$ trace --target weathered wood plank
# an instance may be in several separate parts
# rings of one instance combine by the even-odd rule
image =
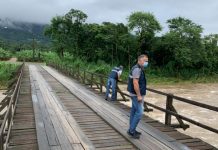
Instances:
[[[38,150],[38,144],[27,144],[29,145],[25,145],[11,146],[7,147],[7,150]]]
[[[63,148],[61,149],[71,150],[72,148],[72,147],[68,139],[64,133],[62,126],[61,126],[59,121],[56,116],[56,114],[52,108],[45,102],[46,104],[46,107],[48,107],[48,111],[52,121],[54,127],[57,135],[58,135],[57,137],[59,141],[60,145]],[[35,86],[39,88],[38,90],[40,90],[42,92],[46,92],[44,90],[46,89],[42,89],[42,85],[39,84],[40,81],[37,78],[38,73],[36,67],[32,66],[30,66],[31,74],[34,78],[35,82],[34,80]],[[43,95],[43,93],[42,93],[43,99],[44,101],[48,100],[47,99],[46,95]]]
[[[140,148],[143,149],[151,149],[148,147],[156,147],[157,149],[161,149],[165,147],[165,149],[168,149],[165,145],[160,143],[159,141],[155,141],[156,139],[152,138],[154,137],[149,137],[149,135],[142,140],[138,141],[134,140],[134,142],[131,138],[130,139],[126,133],[128,127],[126,126],[128,121],[126,118],[123,118],[123,113],[107,105],[105,107],[105,104],[98,100],[95,101],[94,99],[96,99],[96,96],[93,97],[94,94],[89,91],[85,91],[83,87],[74,83],[73,84],[71,80],[67,80],[66,82],[66,77],[64,77],[57,73],[49,70],[45,67],[48,72],[52,72],[51,74],[63,84],[72,92],[77,95],[80,99],[88,105],[94,110],[102,117],[106,120],[113,126],[124,136],[131,141]],[[118,116],[122,118],[121,120],[119,120],[121,119],[116,117]],[[78,90],[78,86],[80,90],[79,92]],[[113,114],[117,113],[116,114],[116,115]],[[122,125],[119,124],[122,123]],[[144,145],[142,144],[143,142],[144,144]]]
[[[31,90],[30,84],[29,71],[27,66],[24,67],[23,77],[21,81],[21,86],[22,92],[20,93],[18,98],[16,110],[14,118],[13,123],[12,129],[10,133],[9,144],[6,149],[13,150],[38,150],[38,146],[36,132],[35,120],[34,116],[33,107],[31,96]]]
[[[119,134],[101,119],[94,111],[90,111],[89,115],[91,113],[95,115],[95,118],[98,118],[98,120],[94,122],[88,122],[90,121],[84,122],[80,122],[80,118],[82,121],[85,118],[89,119],[90,118],[84,115],[77,116],[76,120],[84,132],[84,127],[83,129],[82,125],[86,125],[90,127],[91,126],[95,127],[94,129],[93,127],[92,133],[91,135],[96,135],[95,133],[95,129],[99,129],[99,127],[96,127],[96,123],[97,124],[104,124],[106,128],[107,127],[108,127],[113,131],[113,135],[115,132],[118,136]],[[75,97],[71,94],[73,101],[67,101],[67,103],[64,102],[66,101],[62,99],[65,97],[62,97],[60,101],[60,98],[59,101],[63,102],[64,105],[61,105],[64,107],[66,103],[66,106],[70,105],[72,107],[67,107],[70,112],[71,108],[73,111],[75,107],[77,110],[81,110],[77,108],[79,107],[77,106],[84,106],[79,108],[83,109],[85,108],[82,108],[86,106],[86,109],[90,109],[80,101]],[[57,92],[55,91],[60,89],[58,88],[62,88],[67,89],[64,86],[59,83],[58,84],[54,84],[50,82],[47,82],[52,85],[51,86],[54,92]],[[125,141],[125,145],[131,145],[128,141],[124,140],[124,138],[121,136],[120,135],[121,140],[122,138],[124,143]],[[46,80],[54,77],[50,76],[46,76],[48,75],[44,76]],[[101,133],[101,137],[108,136],[103,133]],[[112,139],[115,140],[112,142],[116,142],[117,139],[116,138]],[[99,142],[103,140],[104,139],[98,139]],[[59,97],[59,93],[55,93],[57,94],[57,97]],[[89,137],[90,140],[92,140],[92,137]],[[73,115],[74,117],[74,113],[70,113]],[[70,93],[69,91],[65,94],[69,93],[68,94]],[[88,135],[86,131],[85,133],[87,135]],[[91,132],[88,132],[89,134],[89,136]],[[100,136],[100,134],[97,135]]]
[[[38,104],[39,102],[36,95],[32,95],[33,104],[34,106],[35,118],[37,133],[38,144],[39,150],[51,149],[49,147],[49,145],[47,137],[45,130],[43,121],[41,112],[40,111]]]
[[[49,86],[44,79],[39,73],[36,68],[32,66],[32,70],[35,70],[34,75],[36,79],[38,85],[38,91],[39,89],[41,93],[45,104],[51,116],[56,133],[57,131],[58,138],[62,138],[59,140],[60,144],[67,144],[62,142],[70,140],[71,145],[71,149],[85,149],[82,147],[85,147],[87,149],[91,149],[91,147],[86,146],[84,146],[88,144],[87,140],[86,142],[84,137],[82,137],[78,138],[78,135],[74,133],[76,132],[73,130],[78,130],[78,128],[75,128],[75,125],[72,125],[72,120],[70,116],[69,115],[69,111],[67,114],[63,108],[59,108],[61,107],[57,102],[56,95],[52,92],[52,88],[50,87]],[[67,149],[65,148],[67,147],[62,147],[62,149]],[[59,132],[58,130],[61,130],[62,132],[63,133]],[[81,144],[80,143],[84,144],[81,148]],[[82,131],[77,131],[77,133],[81,132]],[[62,134],[62,137],[59,136]],[[61,90],[62,92],[65,90]],[[55,119],[54,117],[56,117],[56,121]],[[63,140],[64,137],[65,140]],[[69,148],[69,147],[67,148],[68,150]],[[65,138],[64,136],[65,134]]]
[[[59,144],[59,143],[54,127],[51,120],[50,115],[47,110],[47,108],[44,103],[43,100],[42,96],[40,92],[37,92],[36,94],[39,100],[39,104],[41,111],[43,115],[43,119],[45,127],[45,129],[48,140],[50,146],[58,146]]]

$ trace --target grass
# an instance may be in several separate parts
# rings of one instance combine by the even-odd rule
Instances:
[[[180,75],[175,76],[177,75],[171,75],[175,73],[171,70],[166,70],[169,68],[153,68],[153,66],[149,66],[146,70],[146,75],[148,80],[148,84],[163,85],[184,84],[189,83],[187,84],[194,83],[218,83],[218,74],[207,75],[199,71],[193,70],[182,70]],[[102,74],[107,75],[109,74],[111,70],[114,66],[107,64],[103,61],[101,60],[95,63],[93,62],[87,62],[85,58],[79,58],[67,53],[64,54],[64,58],[59,58],[57,54],[53,52],[41,52],[41,55],[42,61],[49,63],[57,64],[61,64],[65,66],[75,67],[79,67],[88,70],[88,71]],[[32,51],[22,51],[17,54],[20,58],[21,60],[23,59],[31,61],[32,57]],[[127,81],[129,73],[128,69],[124,67],[124,69],[123,73],[121,77],[123,81]]]
[[[33,62],[42,61],[42,60],[38,58],[39,53],[40,52],[36,51],[33,59],[33,51],[31,50],[24,50],[16,53],[16,58],[17,56],[18,61]]]
[[[11,58],[12,54],[8,51],[4,50],[5,49],[0,48],[0,60],[7,60]]]
[[[5,62],[0,62],[0,89],[6,89],[10,84],[15,75],[16,72],[19,66],[18,64],[7,63]]]

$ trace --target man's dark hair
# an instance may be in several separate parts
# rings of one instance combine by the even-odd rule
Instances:
[[[143,55],[138,56],[138,61],[142,58],[146,57],[148,55],[141,54]]]

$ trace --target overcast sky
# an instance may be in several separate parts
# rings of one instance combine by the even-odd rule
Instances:
[[[218,0],[0,0],[0,18],[10,18],[18,20],[33,22],[42,23],[49,23],[50,19],[54,16],[58,15],[62,15],[68,12],[72,8],[76,9],[80,9],[88,15],[88,22],[95,22],[100,23],[104,21],[110,21],[115,23],[120,22],[127,23],[126,19],[132,12],[137,11],[141,11],[150,12],[154,14],[159,21],[163,27],[165,32],[167,29],[166,20],[175,17],[180,16],[188,18],[192,20],[196,23],[201,25],[204,29],[204,34],[218,33]]]

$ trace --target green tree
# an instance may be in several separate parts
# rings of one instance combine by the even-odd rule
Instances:
[[[144,51],[145,50],[149,50],[151,49],[153,40],[155,36],[155,32],[156,33],[162,30],[161,26],[153,14],[145,12],[133,12],[128,18],[128,26],[131,31],[135,31],[138,38],[139,45],[138,48],[138,52],[140,53]]]
[[[67,33],[68,31],[67,27],[64,22],[64,20],[62,16],[57,16],[53,18],[52,17],[51,23],[52,24],[48,26],[45,30],[45,35],[50,37],[52,41],[53,45],[57,51],[58,55],[62,57],[64,56],[64,50],[68,45],[67,40],[66,42],[67,37]]]
[[[68,36],[67,41],[69,47],[78,57],[80,54],[80,45],[81,41],[80,40],[83,33],[83,29],[82,27],[86,20],[88,16],[83,12],[79,10],[73,9],[72,9],[64,16],[64,20],[68,28],[67,32]]]
[[[214,73],[218,74],[218,66],[217,68],[218,64],[218,34],[210,34],[212,35],[205,36],[203,40],[204,45],[205,47],[206,55],[206,59],[205,61],[206,67],[209,72],[210,73]]]
[[[45,35],[49,36],[51,38],[55,48],[56,48],[59,55],[60,56],[64,57],[64,50],[71,51],[72,53],[75,52],[75,54],[79,55],[79,41],[81,34],[82,25],[85,21],[87,17],[87,15],[81,11],[79,10],[72,9],[64,16],[58,16],[54,17],[51,21],[51,23],[45,30]]]
[[[182,69],[192,68],[195,69],[199,69],[203,67],[205,58],[205,52],[204,47],[202,43],[201,34],[203,30],[201,26],[194,23],[190,20],[185,18],[179,17],[175,18],[174,18],[167,21],[169,28],[169,32],[160,38],[158,43],[154,51],[154,58],[158,66],[171,66],[173,70],[177,73],[182,72]]]

